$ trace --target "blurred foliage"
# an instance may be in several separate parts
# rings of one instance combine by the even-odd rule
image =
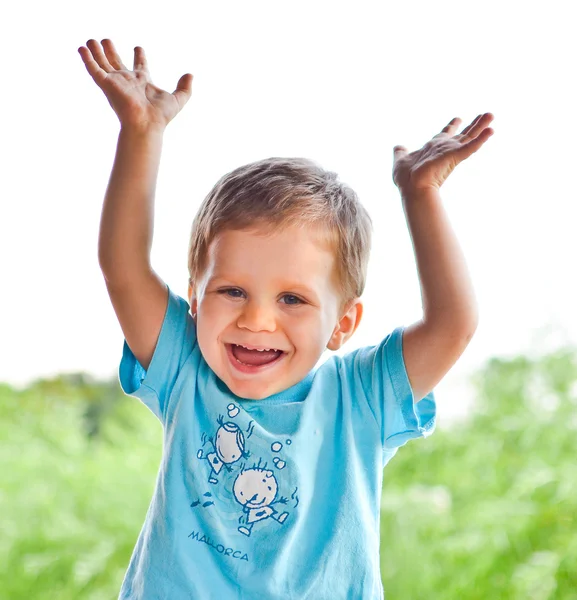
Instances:
[[[437,600],[577,600],[577,363],[575,351],[564,349],[547,356],[531,360],[523,356],[509,360],[493,359],[473,378],[477,399],[469,420],[447,430],[438,429],[431,437],[406,444],[385,469],[381,519],[381,571],[388,598],[411,599],[431,597]]]
[[[381,518],[381,568],[387,599],[404,600],[431,598],[438,600],[577,600],[577,359],[574,350],[564,349],[540,358],[493,359],[475,375],[476,403],[467,420],[449,428],[439,427],[431,437],[404,445],[385,469]],[[21,392],[0,383],[0,510],[3,518],[0,539],[0,599],[109,600],[116,597],[150,500],[161,454],[162,430],[156,418],[137,400],[123,395],[116,379],[98,382],[83,373],[36,381]]]
[[[0,512],[2,516],[2,534],[0,538],[0,600],[109,600],[118,596],[121,582],[151,497],[161,453],[162,433],[160,424],[144,405],[122,393],[117,381],[96,382],[81,373],[36,382],[21,392],[0,385]]]

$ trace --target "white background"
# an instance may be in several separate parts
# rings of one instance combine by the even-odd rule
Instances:
[[[479,303],[480,325],[466,352],[436,390],[441,420],[463,413],[470,396],[465,384],[468,374],[492,356],[539,353],[566,343],[577,344],[574,268],[576,125],[575,59],[577,46],[570,2],[394,2],[138,2],[12,2],[0,24],[2,60],[2,217],[0,221],[1,290],[0,331],[0,380],[19,386],[35,378],[81,370],[102,378],[116,374],[123,340],[96,260],[100,210],[113,160],[119,124],[104,95],[89,76],[76,49],[90,39],[112,38],[127,66],[132,66],[134,45],[144,46],[154,82],[172,92],[181,74],[194,73],[192,98],[166,132],[157,190],[153,267],[178,294],[186,296],[186,255],[191,222],[201,201],[221,175],[242,164],[270,156],[305,156],[334,171],[357,192],[374,220],[374,241],[366,293],[364,322],[343,351],[378,342],[397,325],[407,325],[421,317],[421,299],[415,261],[398,193],[391,180],[392,148],[396,143],[417,149],[456,115],[466,124],[483,111],[493,112],[495,134],[482,149],[457,168],[442,189],[443,200],[467,258]]]

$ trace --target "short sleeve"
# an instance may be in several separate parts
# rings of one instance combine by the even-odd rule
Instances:
[[[367,398],[380,430],[383,449],[394,449],[404,444],[410,439],[429,436],[435,429],[436,403],[433,391],[415,404],[402,353],[403,327],[398,327],[378,345],[359,349],[354,359],[354,368],[362,382],[365,398]]]
[[[189,312],[189,304],[182,298],[171,291],[167,285],[168,297],[167,308],[154,352],[148,370],[145,370],[135,357],[125,339],[119,370],[119,379],[122,390],[127,394],[138,398],[164,423],[167,403],[181,369],[185,362],[192,352],[196,339],[196,325]]]

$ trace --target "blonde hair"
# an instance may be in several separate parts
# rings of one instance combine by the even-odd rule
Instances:
[[[325,170],[309,159],[271,157],[242,166],[226,174],[217,182],[201,204],[192,225],[188,255],[189,283],[195,288],[207,265],[208,251],[211,243],[222,231],[231,230],[268,231],[272,233],[293,225],[317,227],[335,252],[339,290],[343,306],[362,295],[365,285],[371,243],[372,221],[353,190],[339,181],[336,173]]]

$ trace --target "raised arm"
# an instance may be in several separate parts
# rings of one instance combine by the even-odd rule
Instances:
[[[400,191],[417,264],[423,304],[423,318],[405,329],[403,336],[403,356],[416,403],[427,395],[442,379],[463,353],[476,330],[478,318],[476,300],[464,256],[442,203],[439,191],[440,187],[458,164],[480,149],[494,132],[489,126],[493,119],[491,112],[480,115],[458,135],[457,129],[461,119],[455,118],[438,134],[420,149],[409,153],[404,146],[395,146],[393,178]]]
[[[96,40],[90,40],[78,50],[88,71],[97,85],[101,88],[118,117],[121,125],[113,168],[105,196],[101,217],[98,248],[99,262],[111,301],[129,347],[142,366],[147,369],[152,358],[167,306],[168,294],[166,286],[150,265],[150,254],[153,235],[154,199],[164,131],[167,125],[188,101],[191,93],[192,75],[186,74],[181,77],[173,94],[156,87],[151,81],[144,52],[139,46],[134,49],[134,65],[132,71],[123,65],[111,41],[104,39],[101,46]]]

